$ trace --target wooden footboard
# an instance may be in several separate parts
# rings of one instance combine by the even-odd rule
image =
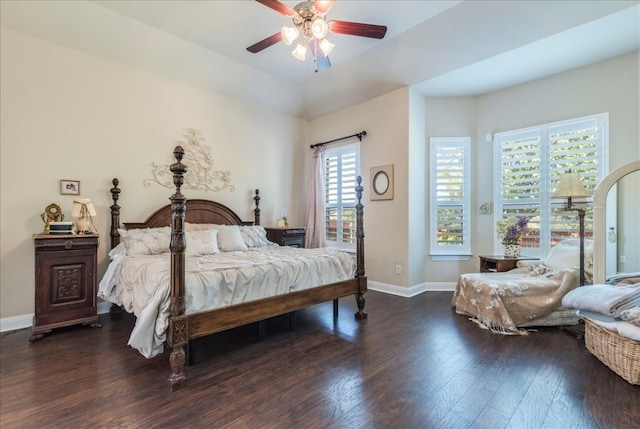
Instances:
[[[171,299],[169,325],[167,335],[167,344],[170,350],[169,360],[171,392],[188,385],[185,370],[186,356],[185,347],[190,340],[239,326],[299,310],[310,306],[350,295],[355,295],[358,309],[354,317],[360,320],[368,318],[364,310],[367,287],[364,264],[364,241],[362,193],[361,178],[357,177],[356,233],[357,249],[355,278],[279,296],[258,300],[214,310],[187,315],[184,299],[185,293],[185,222],[248,225],[260,225],[259,190],[255,192],[254,222],[244,222],[230,209],[218,203],[204,200],[188,200],[181,192],[187,167],[181,162],[185,151],[179,145],[173,150],[176,162],[170,166],[176,191],[170,198],[171,204],[158,210],[143,223],[124,223],[129,228],[144,228],[171,225]],[[111,243],[114,248],[119,242],[119,225],[120,207],[117,203],[120,192],[118,179],[113,179],[114,186],[111,190],[114,202],[111,208],[112,221],[111,232]]]

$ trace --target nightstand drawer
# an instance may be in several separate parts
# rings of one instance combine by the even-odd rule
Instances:
[[[297,236],[304,235],[305,233],[305,228],[289,228],[285,229],[281,230],[283,236]]]

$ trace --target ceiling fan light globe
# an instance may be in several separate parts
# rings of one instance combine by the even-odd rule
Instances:
[[[326,21],[324,19],[320,18],[316,18],[313,22],[311,27],[311,31],[313,35],[316,39],[322,39],[327,35],[328,29],[328,25]]]
[[[336,45],[327,40],[329,39],[324,38],[319,42],[319,46],[325,56],[328,56],[332,51],[335,46]]]
[[[304,43],[300,42],[296,47],[292,53],[293,56],[297,59],[301,61],[305,61],[306,51],[306,47]]]
[[[286,27],[282,27],[281,31],[282,41],[287,45],[291,45],[299,35],[298,29],[295,27],[288,27],[284,26]]]

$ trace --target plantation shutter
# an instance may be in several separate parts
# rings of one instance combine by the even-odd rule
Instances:
[[[354,144],[325,151],[326,185],[326,234],[327,246],[355,250],[356,236],[355,238],[356,222],[355,216],[356,194],[355,190],[356,184],[356,179],[359,169],[359,144]]]
[[[607,144],[608,114],[601,114],[502,133],[495,134],[495,181],[494,222],[509,215],[530,217],[529,227],[521,243],[523,247],[532,249],[540,256],[545,256],[553,245],[566,238],[577,237],[579,222],[576,212],[564,210],[565,201],[550,198],[557,188],[561,176],[570,170],[578,172],[585,187],[591,195],[605,174],[605,148]],[[585,221],[585,236],[592,237],[592,212],[588,209]],[[496,236],[494,248],[498,251],[499,241]]]
[[[471,251],[470,232],[470,143],[469,137],[451,138],[436,138],[430,138],[430,181],[431,199],[430,222],[430,250],[432,255],[469,255]]]

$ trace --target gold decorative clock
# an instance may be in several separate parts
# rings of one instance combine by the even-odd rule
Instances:
[[[59,222],[64,219],[64,215],[60,207],[56,204],[52,203],[46,207],[44,213],[41,214],[41,218],[45,224],[43,233],[48,234],[50,230],[50,222]]]

